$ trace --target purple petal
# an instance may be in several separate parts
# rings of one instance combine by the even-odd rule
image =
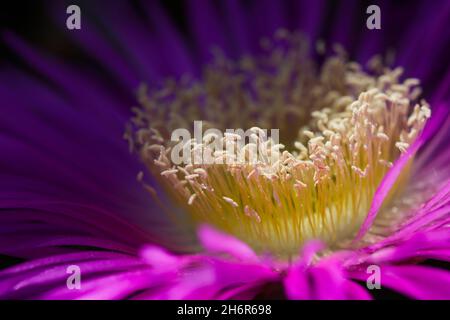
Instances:
[[[204,225],[199,228],[199,238],[203,246],[207,251],[215,253],[225,253],[229,254],[233,257],[245,261],[258,261],[258,257],[254,252],[248,245],[233,237],[224,233],[218,231],[208,226]]]

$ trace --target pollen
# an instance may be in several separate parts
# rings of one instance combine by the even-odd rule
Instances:
[[[365,67],[351,61],[340,47],[319,66],[309,56],[307,43],[299,34],[283,31],[264,41],[264,51],[260,56],[231,61],[218,52],[213,63],[206,67],[200,80],[184,78],[179,81],[170,80],[162,86],[151,91],[143,84],[137,93],[140,107],[134,108],[135,115],[126,135],[132,148],[137,151],[150,172],[171,198],[195,224],[208,224],[229,233],[246,242],[259,253],[269,253],[281,257],[296,255],[304,242],[310,239],[320,239],[334,247],[354,236],[368,212],[375,190],[393,163],[414,141],[421,132],[431,112],[426,101],[419,100],[420,90],[418,79],[401,80],[402,68],[390,69],[382,64],[378,56]],[[240,148],[218,152],[210,149],[213,136],[204,134],[202,141],[191,140],[185,147],[193,159],[197,151],[208,151],[214,162],[177,164],[170,157],[174,144],[170,137],[173,130],[180,128],[191,129],[194,121],[203,121],[208,127],[223,130],[234,128],[251,129],[252,137]],[[413,158],[401,174],[389,197],[395,196],[406,184]],[[260,139],[262,129],[279,129],[281,143]],[[224,134],[220,142],[233,142],[237,147],[241,137],[234,134]],[[238,160],[249,159],[256,149],[266,155],[252,162]]]

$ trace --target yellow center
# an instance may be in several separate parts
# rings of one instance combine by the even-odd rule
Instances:
[[[144,162],[172,197],[196,223],[208,223],[245,241],[259,253],[269,252],[280,257],[295,255],[305,240],[316,238],[324,240],[332,247],[355,234],[366,215],[376,188],[394,160],[404,152],[421,131],[430,112],[426,103],[417,99],[420,92],[416,78],[400,82],[401,68],[391,70],[382,66],[379,59],[372,60],[370,73],[354,62],[348,62],[342,51],[327,60],[319,70],[307,56],[307,49],[298,35],[280,32],[274,39],[265,41],[266,54],[256,59],[246,57],[234,63],[220,56],[206,69],[201,81],[168,82],[165,87],[149,94],[144,85],[138,94],[142,108],[135,108],[136,115],[133,119],[134,133],[127,133],[132,145],[138,149]],[[255,163],[232,161],[236,157],[226,151],[212,154],[214,158],[233,159],[225,162],[176,165],[170,155],[175,143],[169,139],[173,130],[180,128],[192,129],[194,120],[202,120],[210,127],[222,129],[231,128],[251,129],[256,133],[261,129],[279,129],[282,145],[276,145],[270,142],[248,142],[245,147],[238,150],[246,158],[251,147],[263,148],[268,155],[274,155],[277,162],[261,160]],[[208,136],[199,142],[192,141],[187,147],[193,158],[195,151],[208,149]],[[399,189],[408,177],[408,165],[394,188]],[[232,135],[224,135],[222,142],[237,142],[238,138]]]

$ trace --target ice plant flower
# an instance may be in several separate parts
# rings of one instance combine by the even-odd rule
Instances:
[[[270,47],[266,55],[257,60],[247,58],[235,63],[223,60],[208,68],[201,82],[181,86],[173,83],[147,97],[144,86],[139,93],[143,109],[137,109],[133,122],[137,128],[134,137],[130,141],[132,147],[136,146],[150,170],[161,177],[161,182],[172,196],[197,222],[212,225],[243,240],[260,253],[268,252],[281,256],[296,256],[305,240],[320,239],[337,248],[354,235],[367,215],[375,190],[393,163],[415,142],[431,113],[427,103],[419,101],[418,79],[408,79],[400,83],[401,68],[384,70],[378,75],[371,75],[363,71],[359,64],[345,61],[344,57],[328,58],[319,72],[305,55],[306,49],[299,37],[281,30],[276,37],[277,44],[265,44]],[[175,150],[170,134],[178,128],[187,128],[197,119],[201,119],[214,128],[224,129],[232,125],[250,130],[247,144],[239,134],[226,134],[219,142],[223,150],[215,150],[214,133],[204,135],[203,141],[189,140],[179,148],[190,154],[188,163],[180,166],[170,160]],[[397,183],[390,191],[392,196],[401,189],[409,177],[412,156],[402,169]],[[262,136],[261,128],[280,128],[281,144],[275,144]],[[211,163],[196,162],[195,155],[198,150],[200,155],[212,155]],[[258,149],[261,159],[256,161]]]
[[[450,168],[447,148],[449,75],[424,100],[419,79],[408,76],[414,51],[398,54],[405,67],[391,67],[378,55],[365,65],[352,61],[339,45],[332,54],[324,54],[324,42],[318,42],[314,53],[300,34],[282,29],[262,41],[264,51],[230,60],[218,52],[214,63],[206,64],[202,76],[169,81],[159,86],[140,85],[137,96],[138,104],[124,134],[133,155],[119,139],[127,120],[127,98],[107,85],[105,80],[47,58],[10,33],[3,34],[7,43],[49,81],[45,83],[16,69],[2,69],[1,100],[15,102],[10,115],[0,118],[2,158],[0,205],[0,254],[20,259],[16,264],[0,271],[0,299],[242,299],[265,298],[318,299],[371,299],[371,292],[365,286],[370,266],[379,267],[382,286],[416,299],[450,299],[450,272],[423,262],[432,260],[449,261]],[[180,67],[175,73],[191,69],[177,33],[155,4],[144,6],[167,40],[154,48],[146,40],[138,18],[125,2],[118,2],[100,17],[114,19],[119,11],[123,17],[108,27],[125,44],[117,52],[99,33],[106,24],[100,19],[75,37],[117,77],[121,85],[134,88],[138,82],[129,65],[136,65],[146,80],[157,80],[157,70]],[[203,120],[207,128],[250,130],[248,142],[236,134],[208,135],[183,145],[183,151],[188,153],[189,163],[175,163],[171,155],[175,146],[170,134],[178,128],[191,129],[194,121]],[[204,2],[200,9],[192,5],[193,27],[202,39],[221,39],[200,23],[215,24],[214,9]],[[450,6],[440,4],[438,17],[427,25],[432,32],[443,30]],[[68,269],[75,265],[81,273],[80,288],[68,286]],[[244,23],[238,3],[226,1],[231,20]],[[262,129],[280,129],[280,143],[262,139]],[[151,58],[169,53],[175,57],[168,66],[157,66]],[[305,34],[314,40],[318,28],[303,17]],[[430,73],[421,61],[415,75],[431,81]],[[209,155],[211,161],[205,164],[194,160],[198,153]],[[432,56],[441,43],[433,42],[423,58]],[[232,149],[218,150],[212,142],[233,145]],[[319,19],[321,7],[312,6],[309,13]],[[283,11],[257,4],[272,14]],[[241,47],[249,44],[236,34]],[[332,40],[346,40],[338,32]],[[145,169],[136,162],[137,154]],[[257,152],[257,161],[250,161]]]

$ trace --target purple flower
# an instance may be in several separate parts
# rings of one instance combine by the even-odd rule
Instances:
[[[450,4],[446,1],[418,2],[406,9],[390,2],[382,3],[382,30],[369,30],[357,21],[366,11],[357,1],[345,1],[332,6],[325,1],[303,2],[256,1],[251,3],[196,1],[186,3],[188,32],[178,27],[155,2],[140,2],[141,13],[124,0],[83,6],[82,30],[66,33],[95,65],[93,69],[34,47],[13,32],[3,31],[3,40],[28,68],[11,63],[3,64],[0,70],[2,113],[0,120],[0,257],[18,259],[18,263],[0,270],[0,299],[230,299],[281,298],[272,292],[281,287],[284,297],[291,299],[371,299],[373,291],[365,287],[373,269],[379,272],[381,286],[416,299],[450,299],[450,272],[428,262],[450,260],[450,174],[448,149],[450,82],[448,56]],[[176,164],[170,156],[174,146],[169,136],[176,128],[192,128],[194,120],[202,120],[216,128],[252,128],[255,140],[239,147],[237,155],[247,160],[255,147],[266,156],[257,163],[240,162],[227,152],[211,153],[214,164]],[[260,128],[280,128],[280,144],[259,140]],[[57,25],[65,25],[65,8],[57,4],[48,11]],[[80,270],[79,288],[68,285],[71,265]],[[206,139],[189,144],[189,152],[210,150]],[[220,141],[238,145],[239,138],[230,134]],[[210,61],[212,47],[217,47],[215,60]],[[179,79],[162,82],[168,75]],[[132,154],[122,138],[127,137]],[[331,16],[332,26],[324,27]]]

